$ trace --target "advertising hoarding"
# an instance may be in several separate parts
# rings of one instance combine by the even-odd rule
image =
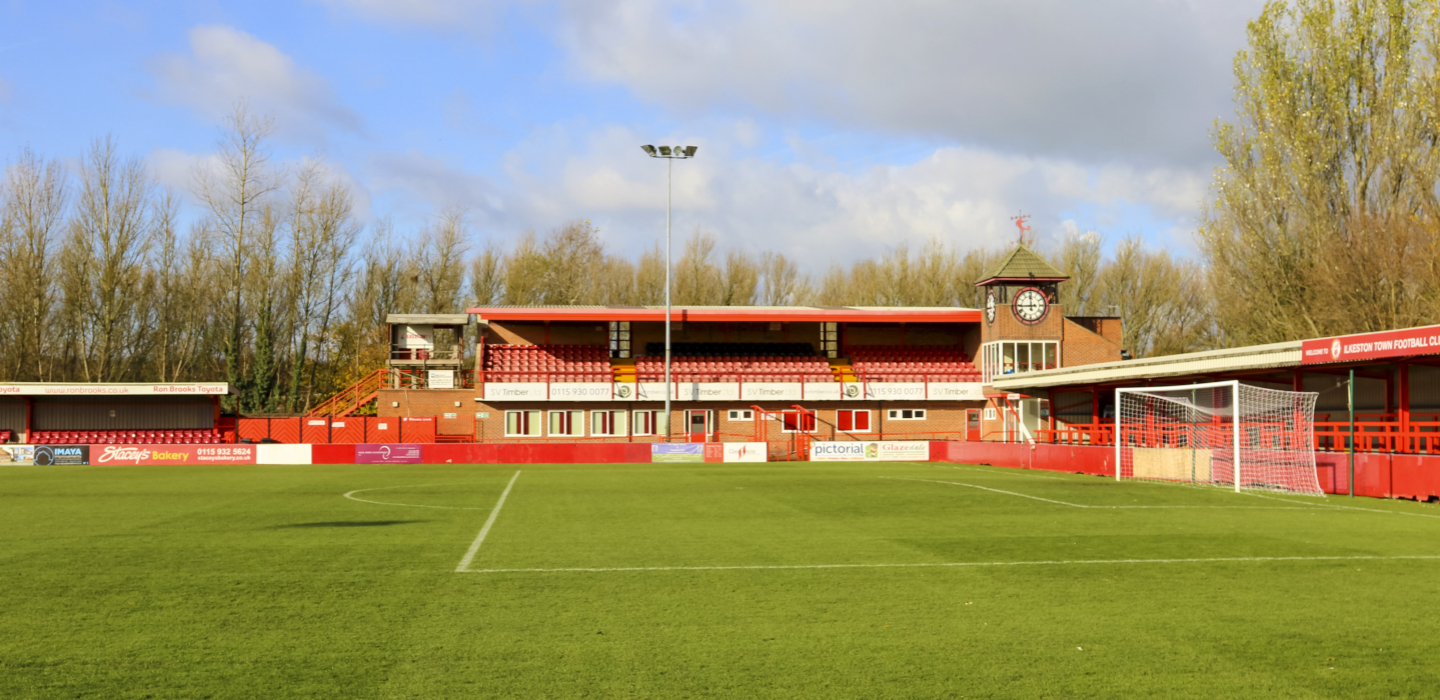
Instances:
[[[653,443],[651,447],[651,461],[657,463],[704,463],[704,443]]]
[[[367,444],[355,446],[355,464],[421,464],[421,446],[417,444]]]
[[[929,441],[876,441],[830,442],[817,441],[810,445],[810,457],[812,461],[928,461],[930,457]]]
[[[97,465],[238,465],[256,463],[256,446],[239,444],[234,445],[89,445],[91,462]]]

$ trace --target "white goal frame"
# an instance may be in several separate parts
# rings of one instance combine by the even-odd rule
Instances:
[[[1293,457],[1287,462],[1290,468],[1303,468],[1303,452],[1309,450],[1312,471],[1314,466],[1313,412],[1316,393],[1285,391],[1245,385],[1239,379],[1186,385],[1117,388],[1115,395],[1115,426],[1114,435],[1116,480],[1124,480],[1124,449],[1141,449],[1126,437],[1125,395],[1152,396],[1156,401],[1185,404],[1164,395],[1224,388],[1230,388],[1230,465],[1233,490],[1238,493],[1245,489],[1244,474],[1253,474],[1251,489],[1272,490],[1323,495],[1316,474],[1306,478],[1303,470],[1285,473],[1300,480],[1290,479],[1287,486],[1275,487],[1265,483],[1275,477],[1266,457],[1274,453],[1289,453]],[[1246,431],[1258,421],[1263,425],[1267,411],[1274,411],[1267,396],[1289,394],[1295,411],[1308,404],[1299,415],[1307,419],[1296,418],[1295,431],[1302,431],[1308,421],[1310,435],[1304,438],[1305,447],[1301,448],[1294,435],[1282,439],[1281,444],[1266,444],[1266,435]],[[1193,436],[1186,439],[1192,451],[1196,449]],[[1199,405],[1190,405],[1189,410],[1204,410]],[[1136,480],[1151,480],[1132,474],[1130,478]],[[1248,445],[1243,437],[1248,435],[1252,444]],[[1254,395],[1246,399],[1245,389]],[[1223,416],[1216,407],[1214,415]],[[1301,456],[1301,462],[1294,461],[1295,456]],[[1311,479],[1314,485],[1306,488]]]
[[[1241,493],[1241,481],[1240,436],[1241,424],[1238,413],[1240,381],[1236,380],[1216,382],[1178,386],[1117,388],[1115,399],[1115,465],[1117,481],[1121,481],[1122,450],[1124,443],[1122,436],[1123,417],[1121,414],[1122,394],[1130,393],[1134,394],[1151,393],[1157,389],[1170,390],[1194,390],[1224,387],[1231,387],[1233,403],[1236,408],[1236,418],[1232,422],[1232,441],[1234,481],[1234,492]]]

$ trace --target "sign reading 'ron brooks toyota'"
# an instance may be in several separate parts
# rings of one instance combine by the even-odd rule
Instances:
[[[1440,354],[1440,326],[1423,327],[1302,341],[1302,364],[1312,364],[1357,361],[1420,355]]]

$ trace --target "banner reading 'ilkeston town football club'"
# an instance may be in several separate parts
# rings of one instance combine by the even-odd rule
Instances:
[[[810,457],[812,461],[929,461],[929,441],[858,441],[856,442],[813,442],[810,447]]]
[[[1311,364],[1354,361],[1410,356],[1440,354],[1440,326],[1424,327],[1302,341],[1302,364]]]

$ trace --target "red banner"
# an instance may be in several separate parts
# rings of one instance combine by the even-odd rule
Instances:
[[[256,463],[256,449],[251,445],[90,445],[91,465],[115,464],[120,465],[231,465]]]
[[[1440,326],[1424,327],[1311,340],[1302,342],[1302,364],[1311,364],[1367,360],[1421,355],[1440,354]]]

